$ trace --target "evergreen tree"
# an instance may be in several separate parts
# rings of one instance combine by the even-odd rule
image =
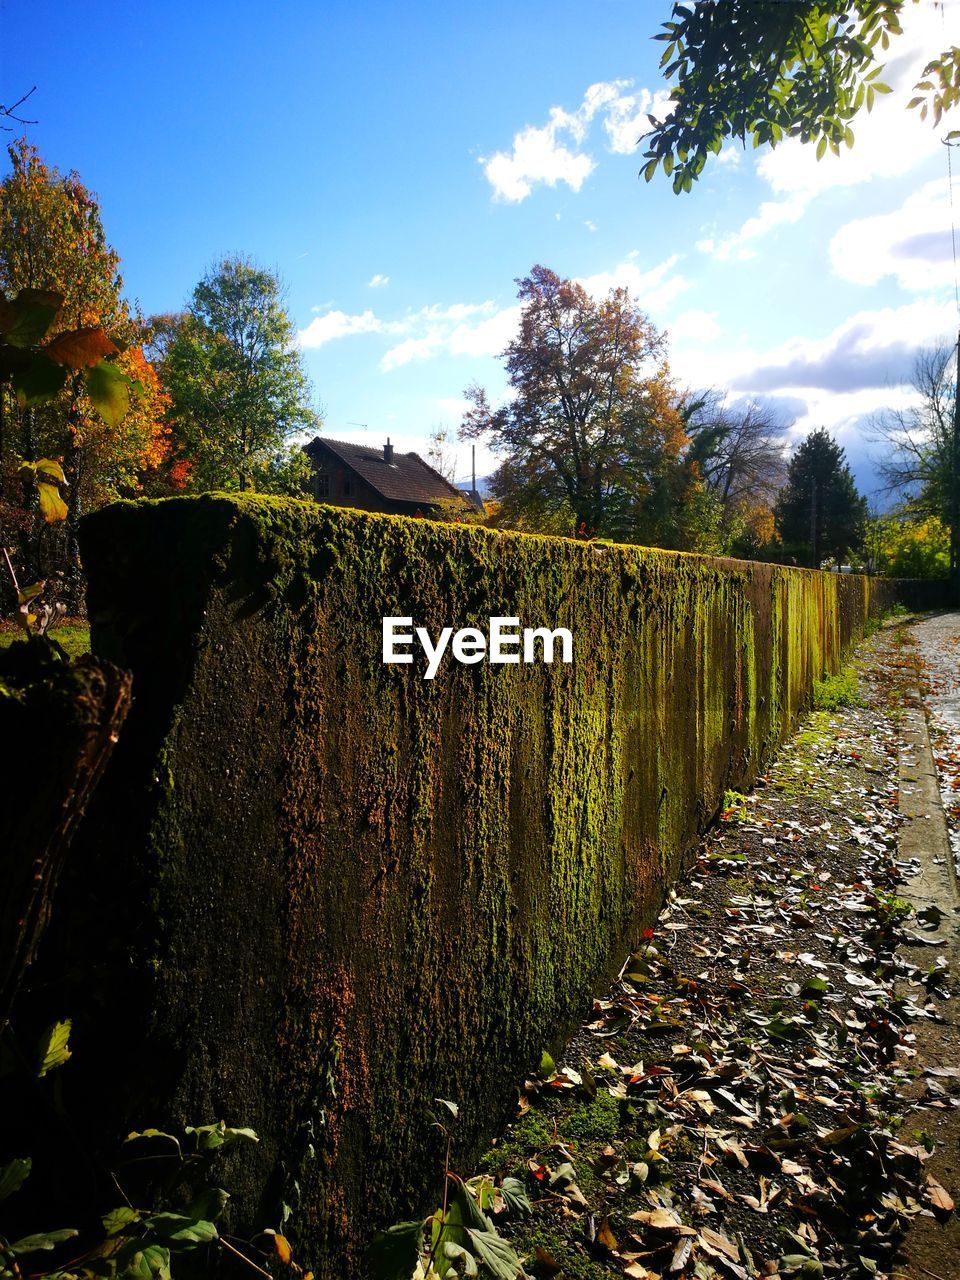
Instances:
[[[811,433],[798,447],[789,464],[786,486],[779,493],[775,507],[776,528],[786,548],[802,549],[803,558],[810,567],[819,568],[825,560],[832,560],[839,566],[851,551],[861,546],[867,513],[867,500],[858,493],[843,450],[824,428]]]

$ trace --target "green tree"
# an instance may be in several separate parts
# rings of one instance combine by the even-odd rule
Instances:
[[[228,257],[219,262],[196,287],[188,308],[183,314],[155,318],[154,350],[172,401],[170,421],[175,451],[190,463],[189,486],[195,490],[287,487],[291,465],[284,452],[294,434],[318,428],[319,416],[310,406],[310,387],[277,276],[244,258]]]
[[[816,143],[818,156],[854,144],[851,121],[862,109],[871,110],[876,96],[891,91],[879,78],[891,40],[902,33],[901,16],[912,0],[686,0],[673,5],[671,18],[653,38],[666,44],[660,63],[672,91],[673,110],[661,119],[650,117],[652,129],[646,136],[643,175],[648,182],[660,165],[672,177],[674,192],[690,191],[710,154],[718,153],[726,139],[775,146],[789,136]],[[960,102],[960,49],[952,45],[928,62],[910,105],[938,124],[943,113]]]
[[[460,428],[465,438],[485,437],[504,461],[490,483],[501,505],[498,522],[539,530],[651,541],[662,537],[677,504],[699,489],[696,473],[683,474],[683,457],[688,441],[664,353],[666,341],[623,288],[613,289],[605,299],[596,300],[580,285],[538,265],[518,283],[522,305],[520,331],[503,353],[513,396],[503,407],[492,409],[484,390],[475,384],[464,393],[472,404]],[[676,528],[668,536],[681,537]]]
[[[950,566],[950,542],[949,529],[935,515],[918,519],[907,514],[895,514],[877,517],[871,520],[870,540],[874,570],[891,577],[902,578],[947,578]]]
[[[802,548],[809,567],[819,568],[827,560],[832,560],[839,566],[850,553],[861,545],[867,516],[867,501],[857,490],[843,450],[824,428],[813,432],[800,444],[789,463],[786,485],[778,495],[774,511],[777,531],[786,549]]]

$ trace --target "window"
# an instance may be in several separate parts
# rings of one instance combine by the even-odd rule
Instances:
[[[329,497],[330,487],[328,474],[320,473],[316,477],[316,497],[323,498]]]
[[[343,491],[344,496],[352,496],[352,479],[349,475],[344,478]]]

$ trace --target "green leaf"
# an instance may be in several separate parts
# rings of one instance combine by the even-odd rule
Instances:
[[[14,1242],[8,1246],[6,1251],[17,1256],[40,1251],[51,1251],[59,1244],[78,1235],[76,1229],[61,1229],[55,1231],[31,1235]]]
[[[66,1063],[72,1055],[68,1043],[72,1025],[71,1019],[52,1024],[43,1034],[39,1047],[39,1065],[38,1075],[42,1077],[52,1070]],[[41,485],[41,509],[43,509],[43,489],[51,489],[56,492],[53,486]],[[64,505],[64,515],[66,510]]]
[[[171,1141],[180,1151],[180,1142],[176,1136],[152,1127],[145,1130],[130,1132],[124,1140],[124,1142],[129,1142],[144,1139],[161,1139]]]
[[[538,1074],[542,1077],[548,1077],[556,1074],[556,1066],[554,1060],[547,1050],[543,1050]]]
[[[83,372],[88,394],[106,424],[111,427],[116,427],[121,423],[129,409],[131,381],[116,365],[104,361]]]
[[[485,1265],[497,1280],[516,1280],[521,1272],[521,1262],[511,1245],[494,1230],[482,1231],[469,1229],[467,1233],[475,1254]]]
[[[208,1243],[218,1238],[218,1230],[212,1222],[202,1219],[196,1220],[183,1215],[170,1212],[161,1212],[144,1219],[144,1225],[155,1232],[164,1241],[181,1244],[195,1244]]]
[[[128,1206],[121,1206],[102,1216],[101,1220],[107,1235],[112,1236],[119,1234],[125,1227],[140,1220],[140,1213]]]
[[[581,1086],[586,1094],[591,1100],[595,1098],[597,1094],[597,1083],[590,1069],[584,1064],[580,1071],[581,1079]]]
[[[141,1248],[134,1248],[131,1241],[131,1247],[122,1250],[117,1254],[118,1275],[126,1280],[172,1280],[170,1268],[170,1250],[160,1245],[151,1245]]]
[[[446,1241],[442,1248],[443,1257],[451,1263],[448,1271],[462,1277],[477,1277],[479,1273],[476,1258],[462,1246],[452,1241]]]
[[[30,1158],[17,1158],[0,1168],[0,1200],[3,1200],[17,1191],[29,1175],[32,1167],[32,1162]]]
[[[420,1249],[423,1233],[423,1222],[408,1221],[397,1224],[385,1231],[374,1235],[367,1253],[368,1270],[372,1280],[410,1280],[420,1258]]]
[[[461,1225],[483,1231],[491,1229],[491,1223],[482,1212],[475,1198],[462,1184],[457,1190],[451,1202],[447,1218],[448,1223],[452,1226]]]
[[[448,1110],[453,1117],[455,1119],[459,1118],[459,1107],[457,1103],[441,1098],[436,1098],[435,1101],[436,1102]]]
[[[500,1188],[507,1211],[511,1216],[523,1217],[533,1212],[524,1185],[519,1179],[512,1177],[505,1177]]]
[[[807,979],[804,983],[801,989],[801,994],[821,995],[825,993],[829,990],[829,985],[824,979],[814,976]]]
[[[27,408],[50,401],[62,390],[67,378],[67,371],[54,363],[41,353],[36,353],[26,367],[17,371],[10,380],[20,408]]]
[[[195,1196],[191,1202],[187,1211],[188,1215],[195,1219],[207,1219],[213,1222],[221,1215],[230,1197],[228,1192],[220,1188],[212,1187],[204,1187]]]
[[[30,347],[41,341],[55,320],[64,302],[63,295],[52,291],[33,289],[22,289],[9,307],[4,309],[5,322],[3,327],[7,341],[12,345],[22,348]]]
[[[222,1146],[230,1146],[242,1141],[258,1143],[260,1139],[252,1128],[229,1128],[221,1121],[211,1125],[193,1127],[185,1126],[185,1133],[196,1135],[198,1150],[212,1151],[218,1149]]]

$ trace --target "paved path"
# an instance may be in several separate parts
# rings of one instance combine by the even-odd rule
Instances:
[[[939,785],[955,866],[960,866],[960,613],[946,613],[932,616],[910,627],[908,633],[916,641],[924,703],[928,713],[930,737],[937,768]]]
[[[904,1128],[928,1134],[934,1150],[927,1170],[956,1196],[960,1174],[960,1111],[930,1097],[931,1070],[955,1074],[960,1063],[960,1029],[956,997],[960,972],[960,896],[957,884],[957,859],[960,852],[960,795],[955,787],[960,775],[960,613],[933,616],[904,629],[902,653],[913,657],[905,663],[900,728],[900,808],[903,819],[899,840],[901,859],[916,869],[899,892],[914,906],[912,936],[920,945],[904,949],[917,965],[939,964],[948,974],[941,994],[955,997],[941,1003],[938,1021],[916,1023],[914,1033],[919,1071],[914,1086],[903,1091],[919,1103]],[[944,1223],[920,1216],[907,1238],[899,1267],[892,1274],[895,1280],[953,1280],[960,1272],[960,1221],[954,1214]],[[916,685],[908,676],[910,666],[917,672]]]

